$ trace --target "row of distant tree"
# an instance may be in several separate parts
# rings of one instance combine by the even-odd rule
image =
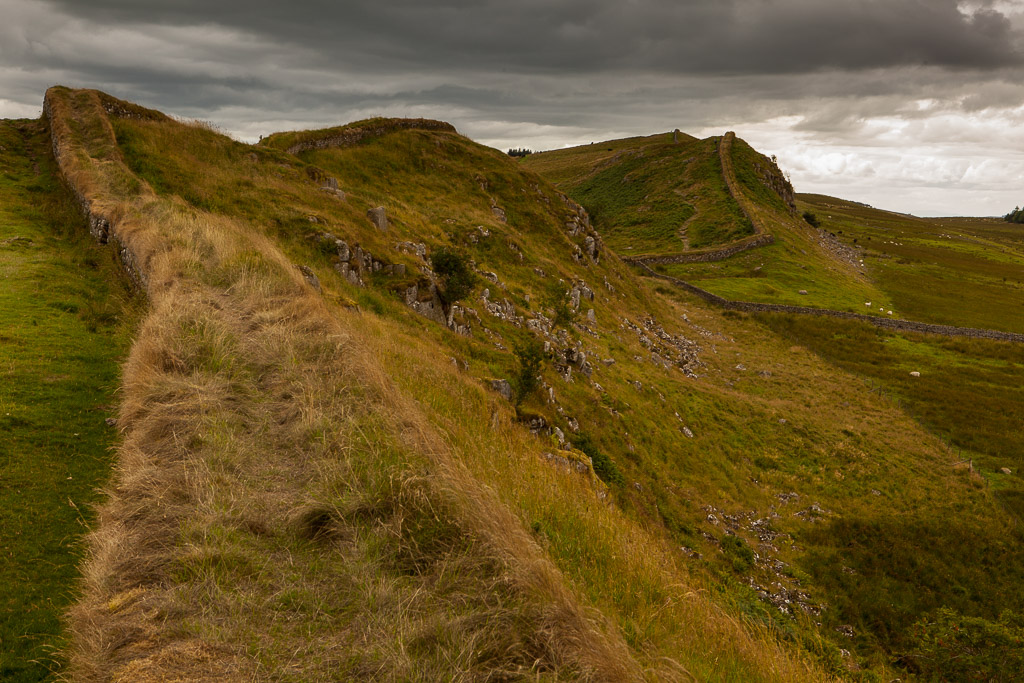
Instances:
[[[1003,217],[1008,222],[1020,224],[1024,223],[1024,210],[1019,207],[1015,207],[1015,209]]]
[[[508,150],[507,154],[512,157],[524,157],[529,155],[533,153],[533,151],[529,149],[525,148],[513,148]]]

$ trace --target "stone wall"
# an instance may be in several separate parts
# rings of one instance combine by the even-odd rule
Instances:
[[[65,106],[56,105],[56,99],[60,97],[60,90],[52,87],[44,96],[43,113],[50,133],[52,150],[61,178],[76,200],[89,225],[90,234],[101,245],[110,244],[115,251],[124,270],[134,285],[144,292],[147,291],[148,279],[142,265],[128,244],[121,237],[116,224],[98,205],[76,181],[77,175],[72,169],[75,163],[71,149],[70,123],[62,118],[56,110],[61,110],[62,116],[70,116]],[[111,101],[116,105],[120,101],[108,96],[103,99],[98,91],[92,91],[98,116],[110,115]]]
[[[710,262],[724,260],[744,251],[772,244],[775,240],[771,234],[760,234],[735,241],[724,247],[708,250],[688,252],[658,256],[623,257],[623,260],[629,263],[639,265],[677,264],[704,262]]]
[[[969,328],[871,316],[863,314],[825,309],[791,305],[736,301],[726,299],[677,278],[657,273],[644,264],[637,264],[651,276],[667,281],[680,288],[691,293],[712,304],[726,309],[754,313],[785,313],[854,320],[891,330],[935,334],[945,336],[958,336],[1024,343],[1024,334],[1012,333],[989,329]]]

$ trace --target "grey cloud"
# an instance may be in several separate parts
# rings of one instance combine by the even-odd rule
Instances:
[[[922,64],[959,68],[988,68],[1022,63],[1011,21],[994,9],[982,8],[966,15],[958,9],[956,0],[849,0],[834,3],[815,0],[695,0],[683,3],[666,0],[565,0],[557,3],[544,0],[427,3],[417,0],[282,3],[271,0],[232,2],[97,0],[54,0],[64,11],[113,22],[198,24],[212,22],[315,51],[323,60],[357,64],[371,70],[401,64],[410,69],[447,68],[457,72],[485,68],[527,73],[639,70],[681,74],[718,73],[800,73],[828,68],[853,69]]]

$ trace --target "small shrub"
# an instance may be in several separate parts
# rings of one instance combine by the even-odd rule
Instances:
[[[745,572],[751,569],[754,564],[754,553],[746,543],[739,536],[729,535],[722,539],[721,543],[722,549],[726,556],[731,560],[734,570],[739,573]]]
[[[435,273],[441,277],[442,283],[439,294],[444,303],[448,306],[466,297],[472,290],[476,282],[476,277],[470,267],[468,257],[462,253],[442,246],[431,254],[431,267]]]
[[[580,433],[573,438],[574,445],[579,450],[591,458],[594,470],[598,477],[607,484],[621,485],[626,481],[612,459],[602,451],[600,451],[587,435]]]
[[[513,402],[517,407],[530,395],[535,392],[540,383],[539,376],[543,360],[543,346],[538,340],[531,338],[522,345],[517,344],[514,348],[514,353],[517,363],[516,371],[511,383],[513,390]]]
[[[817,216],[813,213],[809,211],[806,211],[802,214],[805,221],[811,226],[816,228],[820,227],[820,222]]]

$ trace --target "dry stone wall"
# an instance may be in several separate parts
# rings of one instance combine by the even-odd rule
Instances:
[[[76,182],[76,174],[71,170],[76,162],[72,159],[69,123],[54,110],[61,106],[55,102],[59,96],[55,88],[47,91],[43,104],[43,115],[46,120],[50,133],[52,150],[60,175],[76,200],[89,225],[90,234],[101,245],[110,244],[115,250],[123,268],[135,286],[145,292],[148,284],[146,273],[138,259],[126,241],[121,238],[116,224],[86,192],[80,184]],[[108,97],[100,99],[100,93],[93,92],[96,107],[103,109],[105,115],[111,115],[111,101],[115,104],[121,101]]]

